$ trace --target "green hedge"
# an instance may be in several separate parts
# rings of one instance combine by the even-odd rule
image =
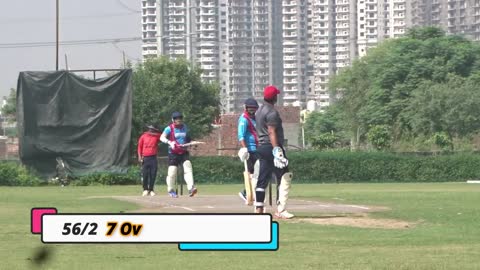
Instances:
[[[435,156],[426,156],[373,152],[289,152],[288,156],[290,164],[290,168],[294,175],[294,181],[298,183],[329,183],[352,182],[427,182],[464,181],[470,179],[480,179],[480,154],[467,153]],[[192,157],[195,179],[198,184],[210,183],[214,184],[233,183],[239,184],[243,183],[243,164],[235,157],[219,157]],[[90,183],[101,183],[140,184],[138,167],[132,167],[129,174],[130,181],[123,176],[119,175],[117,180],[110,179],[107,175],[101,177],[97,176],[88,178]],[[168,165],[161,165],[158,171],[157,184],[164,185]],[[179,175],[179,180],[183,176]]]
[[[0,162],[0,186],[36,186],[42,184],[42,180],[36,175],[30,171],[24,166],[15,162]]]
[[[480,154],[467,153],[433,156],[426,156],[373,152],[289,152],[288,156],[291,170],[294,176],[294,181],[298,183],[328,183],[351,182],[425,182],[464,181],[470,179],[480,179]],[[215,184],[230,183],[243,184],[243,164],[235,157],[193,157],[192,161],[196,183],[201,184],[211,183]],[[127,174],[118,174],[100,173],[78,177],[72,181],[72,185],[89,185],[98,184],[105,185],[140,184],[140,175],[139,168],[132,166]],[[35,185],[39,183],[39,179],[28,171],[22,166],[15,164],[0,164],[0,185]],[[157,176],[157,184],[164,186],[167,168],[167,164],[161,164]],[[179,175],[179,180],[184,176]]]
[[[428,156],[406,155],[389,153],[371,152],[304,152],[302,153],[299,152],[290,154],[291,166],[296,181],[305,183],[352,182],[431,182],[454,181],[464,181],[470,179],[476,179],[480,178],[480,155],[467,153],[435,156]]]
[[[71,180],[71,185],[83,186],[88,185],[129,185],[140,184],[141,180],[140,179],[140,173],[138,167],[129,167],[128,173],[124,174],[118,173],[96,173],[77,177]]]

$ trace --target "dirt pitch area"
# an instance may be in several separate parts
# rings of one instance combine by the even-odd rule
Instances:
[[[368,213],[382,211],[389,211],[387,207],[363,205],[342,204],[309,200],[305,200],[293,198],[289,199],[288,208],[290,212],[294,213],[297,217],[287,222],[294,223],[309,223],[321,225],[328,225],[347,226],[363,228],[398,229],[412,228],[415,224],[399,220],[389,219],[376,219],[369,217]],[[173,198],[163,195],[158,195],[153,197],[131,196],[113,196],[109,198],[130,202],[140,205],[141,209],[133,212],[140,213],[253,213],[253,206],[246,206],[238,196],[230,195],[198,195],[194,197],[182,196],[178,198]],[[275,208],[267,204],[267,213],[274,214]]]

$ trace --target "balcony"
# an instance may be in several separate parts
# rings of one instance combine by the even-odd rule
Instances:
[[[167,22],[170,24],[183,24],[185,23],[185,19],[183,18],[179,19],[172,19]]]
[[[144,50],[143,52],[142,50],[142,54],[143,56],[150,55],[157,55],[158,53],[158,51],[156,50]]]
[[[145,3],[144,8],[156,8],[156,2],[146,2],[146,5]]]
[[[294,8],[290,9],[283,9],[282,12],[283,14],[288,15],[295,15],[297,12],[298,11]]]
[[[201,49],[203,50],[199,50],[198,49],[197,54],[216,54],[216,51],[211,49]]]
[[[200,3],[199,7],[204,8],[215,8],[215,6],[214,2],[209,2],[205,4],[204,3],[203,1],[202,3]]]
[[[170,3],[168,6],[168,8],[186,8],[186,7],[183,3],[179,4],[174,3]]]
[[[285,17],[283,20],[283,22],[296,22],[298,21],[296,17],[292,16],[291,18]]]
[[[173,50],[173,53],[179,55],[185,55],[185,50]]]
[[[153,20],[147,20],[143,22],[143,24],[150,25],[156,25],[157,24],[157,20],[155,19]]]
[[[284,33],[283,36],[285,38],[294,38],[298,37],[297,33],[295,32],[291,32],[293,33]]]
[[[151,13],[153,12],[144,12],[143,14],[142,12],[142,17],[156,16],[156,13],[155,12]]]
[[[283,52],[286,53],[296,53],[297,49],[295,48],[283,48]]]
[[[217,60],[216,58],[212,57],[201,57],[199,60],[200,63],[212,62],[216,62]]]
[[[298,3],[296,2],[298,1],[284,1],[282,4],[283,7],[296,7]]]
[[[217,66],[215,65],[203,65],[200,67],[204,70],[216,70],[217,68]]]
[[[297,25],[296,24],[292,24],[288,26],[284,25],[283,29],[286,30],[295,30],[297,29]]]

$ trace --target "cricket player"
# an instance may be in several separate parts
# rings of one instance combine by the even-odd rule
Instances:
[[[192,165],[189,159],[189,151],[184,147],[182,145],[191,141],[191,139],[188,134],[188,127],[183,122],[183,115],[179,112],[174,112],[172,115],[172,123],[165,128],[160,138],[161,142],[169,145],[168,162],[169,165],[168,170],[168,174],[166,180],[168,194],[174,198],[178,198],[178,195],[175,190],[174,186],[176,179],[178,166],[183,165],[184,176],[189,192],[189,196],[192,197],[198,192],[194,185],[194,182]]]
[[[277,218],[289,219],[295,216],[286,210],[286,205],[291,184],[292,174],[288,168],[288,162],[285,151],[283,147],[284,141],[284,133],[282,124],[282,120],[278,112],[274,107],[280,92],[275,86],[267,86],[264,90],[264,102],[256,112],[256,128],[258,136],[259,144],[257,151],[259,155],[260,169],[258,180],[256,188],[255,213],[264,213],[264,208],[265,192],[273,172],[280,181],[279,186],[279,197],[277,203],[277,210],[275,214]]]
[[[256,161],[258,160],[257,153],[258,138],[257,133],[255,127],[256,124],[255,119],[255,113],[259,106],[256,100],[252,98],[247,98],[244,103],[244,113],[239,117],[238,122],[238,130],[237,134],[238,140],[241,145],[238,155],[242,162],[247,161],[248,172],[250,173],[252,182],[252,186],[254,189],[258,178],[259,163]],[[239,196],[247,203],[247,199],[246,190],[244,189],[243,191],[239,192]]]
[[[142,166],[143,186],[143,190],[142,196],[155,196],[154,187],[157,171],[157,160],[158,146],[160,135],[160,130],[152,125],[147,125],[148,131],[143,133],[139,139],[138,144],[137,153],[138,151],[138,159]]]

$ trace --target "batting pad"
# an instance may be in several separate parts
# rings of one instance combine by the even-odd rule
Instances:
[[[177,175],[177,166],[169,166],[168,169],[168,174],[166,178],[166,182],[168,191],[174,190],[174,187]]]
[[[283,175],[281,179],[280,185],[279,185],[278,212],[282,212],[286,209],[286,205],[288,198],[289,190],[290,192],[291,183],[293,175],[291,172],[288,172]]]
[[[188,160],[183,163],[184,175],[185,183],[186,181],[188,190],[190,190],[192,189],[194,184],[193,173],[192,165],[190,161]]]

